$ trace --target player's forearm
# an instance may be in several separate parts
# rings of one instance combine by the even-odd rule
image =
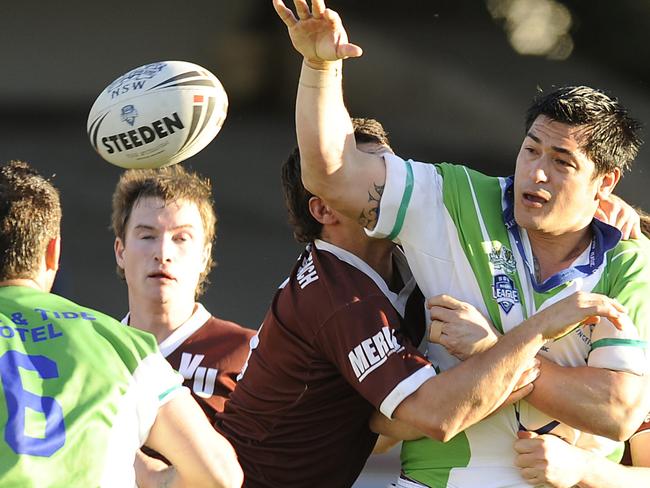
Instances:
[[[527,324],[523,324],[502,337],[497,344],[487,351],[476,355],[455,367],[429,380],[418,390],[401,404],[395,412],[395,416],[414,426],[431,437],[439,440],[446,441],[465,429],[481,420],[493,412],[506,400],[523,371],[529,367],[530,362],[544,342],[543,336],[539,331],[535,318],[530,318]]]
[[[578,486],[582,488],[618,488],[622,487],[631,488],[647,488],[650,484],[650,468],[636,467],[629,467],[614,463],[608,460],[590,453],[586,453],[584,475]]]
[[[157,488],[166,486],[170,486],[176,476],[175,470],[170,466],[159,460],[146,455],[141,451],[137,451],[134,466],[137,486],[140,488]]]
[[[303,182],[310,191],[326,199],[335,197],[339,187],[337,179],[342,177],[342,167],[346,150],[356,149],[353,128],[343,100],[341,71],[343,62],[339,60],[317,64],[307,61],[303,62],[298,89],[296,107],[296,122],[298,142],[300,150]]]
[[[415,440],[424,437],[424,434],[410,424],[396,419],[389,419],[376,410],[371,417],[369,425],[371,430],[376,433],[380,434],[380,437],[384,436],[395,439],[400,441],[405,440]]]
[[[628,373],[589,367],[561,367],[547,360],[541,359],[541,376],[536,380],[534,390],[526,399],[534,406],[549,416],[580,430],[619,440],[624,440],[630,437],[643,420],[648,410],[644,397],[644,392],[648,382],[646,378]],[[561,395],[556,394],[561,391]]]

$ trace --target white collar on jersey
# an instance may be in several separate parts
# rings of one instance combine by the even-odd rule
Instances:
[[[410,295],[416,286],[415,280],[409,268],[404,254],[399,247],[396,246],[393,251],[393,256],[404,285],[403,289],[398,293],[392,292],[382,277],[370,266],[360,258],[346,250],[325,241],[317,239],[313,242],[317,249],[327,251],[333,254],[339,259],[358,269],[372,279],[402,317],[404,316],[406,304]]]
[[[175,330],[165,339],[159,344],[159,348],[163,356],[166,357],[172,353],[203,325],[207,322],[211,315],[201,303],[196,303],[195,310],[188,320]],[[121,320],[121,324],[129,325],[130,312]]]

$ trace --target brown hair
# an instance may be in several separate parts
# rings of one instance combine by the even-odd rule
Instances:
[[[60,235],[61,209],[58,190],[47,180],[25,162],[19,161],[12,161],[0,167],[0,280],[35,278],[39,270],[40,264],[50,240]]]
[[[297,147],[292,150],[287,160],[283,164],[281,170],[281,177],[285,203],[288,213],[288,220],[293,229],[294,238],[299,242],[306,243],[321,237],[322,224],[313,217],[309,209],[309,200],[314,195],[304,187],[301,177],[300,155]],[[379,122],[373,119],[352,118],[355,138],[357,144],[370,143],[380,144],[390,148],[387,133]]]
[[[147,198],[160,198],[167,205],[173,202],[182,201],[193,203],[197,206],[202,220],[205,237],[205,245],[212,245],[216,236],[217,218],[214,208],[210,181],[196,173],[185,170],[179,163],[172,166],[156,169],[149,169],[129,170],[123,173],[116,186],[112,199],[112,229],[115,236],[119,238],[125,243],[125,234],[127,225],[133,209],[140,199]],[[204,291],[208,281],[207,276],[215,264],[211,253],[205,268],[200,277],[195,296],[200,296]],[[124,270],[117,265],[117,275],[124,280]]]

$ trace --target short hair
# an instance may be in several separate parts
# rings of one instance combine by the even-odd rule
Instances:
[[[156,169],[135,169],[124,172],[117,183],[112,199],[112,215],[111,222],[114,235],[122,240],[125,245],[126,229],[133,209],[140,200],[146,198],[159,198],[167,205],[174,202],[183,201],[194,203],[197,207],[202,221],[205,238],[205,245],[212,245],[216,237],[217,223],[217,217],[214,208],[210,181],[196,173],[185,170],[179,163],[172,166]],[[215,264],[211,252],[206,266],[200,277],[196,292],[197,297],[201,295],[209,282],[207,278],[209,273]],[[118,265],[116,270],[119,277],[125,279],[124,270]]]
[[[33,279],[38,275],[41,263],[49,242],[60,235],[61,209],[59,193],[52,183],[42,176],[26,162],[12,161],[0,167],[0,280],[17,279]]]
[[[581,143],[581,148],[595,164],[595,175],[603,174],[617,168],[624,172],[635,158],[642,143],[640,135],[641,123],[628,115],[628,111],[617,100],[603,91],[585,86],[567,86],[557,88],[547,93],[540,92],[529,107],[526,117],[526,134],[537,117],[544,115],[555,121],[572,126],[583,126],[584,130]]]
[[[309,201],[314,195],[305,188],[302,182],[299,150],[296,146],[282,166],[281,171],[281,177],[285,203],[288,213],[288,220],[293,229],[294,238],[301,243],[307,243],[320,238],[323,225],[312,216],[309,207]],[[352,120],[356,144],[373,143],[384,145],[390,148],[388,134],[380,123],[374,119],[354,118]]]

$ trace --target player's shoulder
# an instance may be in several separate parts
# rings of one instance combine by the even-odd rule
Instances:
[[[333,310],[358,301],[362,298],[374,295],[385,297],[375,282],[369,275],[367,268],[364,272],[366,264],[360,260],[348,262],[345,258],[325,249],[316,249],[318,264],[316,270],[320,282],[320,300]]]
[[[248,339],[253,336],[256,332],[233,321],[227,320],[211,315],[210,317],[202,327],[214,333],[221,335],[226,335],[234,337],[240,337]]]
[[[608,267],[611,269],[620,266],[624,266],[628,267],[633,265],[637,267],[645,267],[650,257],[650,239],[642,235],[641,237],[636,239],[620,240],[616,246],[609,252]]]
[[[24,309],[31,308],[23,313],[26,320],[49,319],[54,321],[71,334],[83,336],[83,340],[89,348],[96,347],[111,347],[120,358],[132,371],[140,361],[158,350],[157,342],[152,335],[134,328],[124,326],[114,318],[102,312],[79,304],[62,296],[51,293],[28,289],[16,291],[18,297],[15,301],[21,304]]]

